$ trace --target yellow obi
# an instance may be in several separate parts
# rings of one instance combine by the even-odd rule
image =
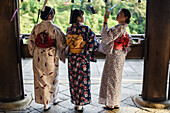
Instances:
[[[73,53],[81,53],[84,48],[84,47],[86,43],[86,41],[83,41],[83,38],[81,34],[77,35],[71,35],[69,34],[67,35],[66,44],[70,46],[70,52]]]

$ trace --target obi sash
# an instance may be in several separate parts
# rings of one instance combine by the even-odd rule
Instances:
[[[70,52],[73,53],[81,53],[84,48],[84,47],[86,43],[86,41],[83,41],[83,38],[81,34],[77,35],[68,34],[67,36],[66,43],[66,44],[70,46]]]
[[[44,32],[46,31],[42,32],[38,34],[36,40],[35,38],[35,42],[37,46],[38,47],[42,48],[55,47],[56,45],[56,39],[51,39],[48,35],[47,33]]]
[[[122,50],[124,46],[125,47],[128,47],[129,45],[129,38],[127,38],[127,32],[126,35],[122,35],[121,38],[117,38],[114,42],[114,47],[113,48],[115,49]]]

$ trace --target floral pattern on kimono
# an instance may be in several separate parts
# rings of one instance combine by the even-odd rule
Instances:
[[[34,26],[34,27],[30,35],[28,42],[28,46],[29,52],[33,57],[33,66],[34,78],[34,82],[35,102],[37,103],[47,105],[52,102],[56,101],[58,92],[59,90],[58,77],[58,73],[59,59],[63,62],[65,62],[65,46],[66,48],[65,34],[61,31],[59,27],[55,25],[50,21],[42,21],[42,22]],[[36,46],[35,40],[38,34],[44,31],[45,31],[46,31],[51,39],[55,39],[56,41],[56,45],[55,47],[41,48]]]
[[[91,29],[87,26],[83,25],[79,23],[75,23],[71,25],[73,26],[68,27],[67,30],[67,34],[80,34],[83,36],[83,40],[86,41],[86,44],[83,51],[79,54],[69,53],[68,58],[68,66],[69,84],[71,96],[71,102],[76,105],[85,105],[90,103],[91,99],[90,84],[91,84],[90,79],[90,61],[96,62],[96,60],[94,56],[94,51],[98,49],[99,44],[96,38],[96,36]]]
[[[99,102],[100,104],[104,104],[110,107],[115,107],[113,106],[119,105],[120,101],[121,87],[122,77],[122,73],[125,60],[125,58],[127,51],[125,50],[119,50],[113,49],[114,45],[114,41],[119,38],[121,38],[122,34],[126,34],[126,30],[127,24],[119,24],[109,29],[107,25],[104,26],[101,32],[102,36],[102,40],[104,40],[108,42],[112,42],[110,44],[106,46],[107,51],[108,50],[106,55],[106,59],[102,76],[101,84],[100,89],[99,98]]]

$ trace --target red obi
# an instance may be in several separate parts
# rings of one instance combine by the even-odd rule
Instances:
[[[38,34],[36,40],[35,38],[35,42],[37,46],[37,47],[44,48],[53,47],[51,46],[55,47],[56,45],[56,39],[51,39],[48,35],[47,33],[44,32],[46,31],[42,32]]]
[[[129,45],[129,38],[127,38],[127,32],[126,35],[122,35],[121,38],[117,38],[114,42],[114,47],[113,48],[115,49],[122,50],[124,46],[125,47],[128,47]]]

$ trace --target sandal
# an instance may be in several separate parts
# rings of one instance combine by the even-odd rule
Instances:
[[[48,105],[44,105],[44,112],[48,111],[51,107],[51,105],[49,103]]]
[[[44,112],[48,111],[51,107],[52,106],[48,107],[50,108],[44,109]]]
[[[77,111],[82,112],[83,112],[84,108],[82,107],[79,111],[77,108]]]
[[[115,108],[107,107],[109,106],[105,106],[104,109],[109,110],[113,110]]]
[[[83,105],[81,109],[78,109],[78,107],[75,107],[76,110],[80,112],[84,112],[82,111],[84,110]]]
[[[57,99],[53,101],[53,105],[57,105],[59,102],[58,103]]]
[[[115,108],[113,109],[119,109],[119,106],[117,105],[113,107]]]
[[[52,104],[54,105],[54,106],[58,104],[58,102],[56,102]]]
[[[53,102],[53,104],[54,106],[58,104],[60,102],[55,101],[57,102]]]

